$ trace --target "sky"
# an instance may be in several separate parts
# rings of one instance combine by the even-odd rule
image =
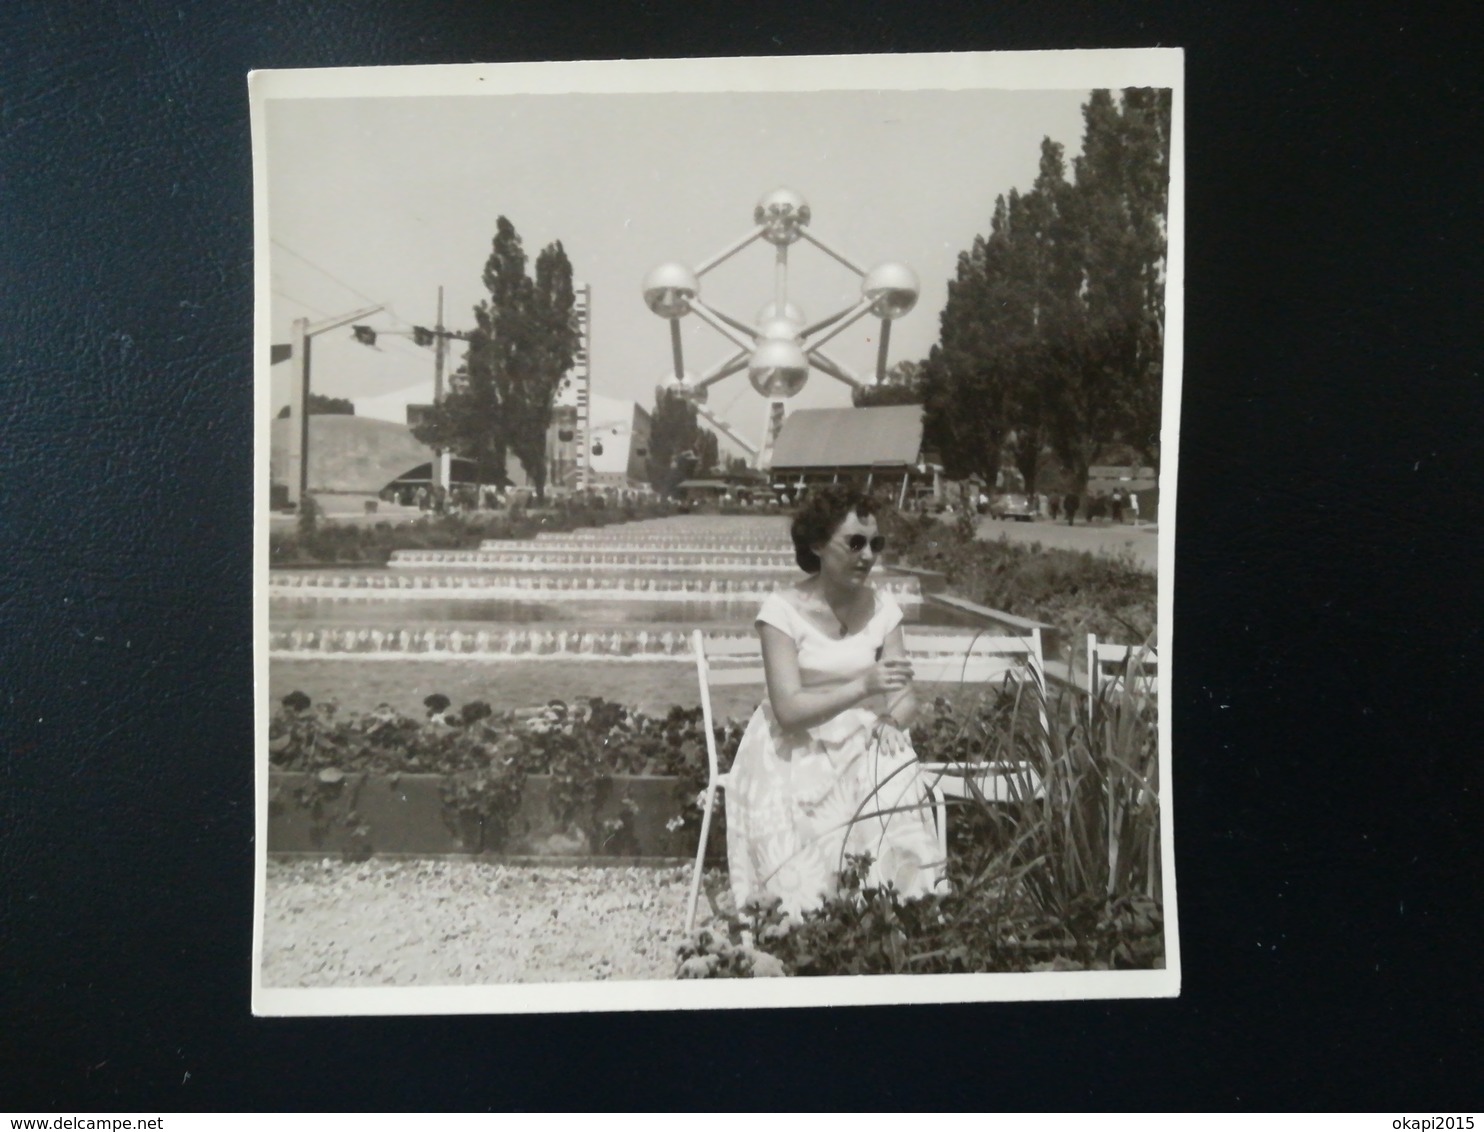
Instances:
[[[935,341],[957,255],[988,229],[996,195],[1033,183],[1045,135],[1065,145],[1069,161],[1081,148],[1083,90],[963,90],[550,94],[272,99],[266,109],[267,190],[273,342],[288,342],[293,318],[321,319],[379,303],[390,309],[363,320],[382,332],[374,349],[354,342],[349,327],[314,338],[312,384],[318,394],[352,399],[361,414],[402,421],[405,403],[431,400],[433,352],[387,332],[435,323],[438,287],[444,287],[444,324],[469,329],[498,215],[512,220],[531,259],[550,241],[562,241],[579,282],[591,285],[593,392],[653,406],[655,385],[671,371],[668,327],[642,304],[640,285],[646,270],[666,259],[697,265],[748,233],[758,197],[783,185],[801,194],[812,208],[811,233],[864,268],[891,259],[912,266],[923,284],[918,305],[892,326],[889,362],[922,359]],[[773,249],[759,241],[702,278],[702,299],[749,323],[773,292]],[[800,242],[789,250],[789,297],[811,321],[853,304],[859,296],[859,278],[812,246]],[[742,373],[713,386],[708,406],[756,441],[767,409]],[[879,322],[866,318],[833,340],[825,349],[864,377],[874,370]],[[686,368],[703,373],[735,348],[693,315],[682,321]],[[816,371],[788,408],[848,406],[849,388]],[[280,363],[272,372],[273,408],[288,403],[291,366]],[[450,371],[463,356],[462,343],[452,343]]]

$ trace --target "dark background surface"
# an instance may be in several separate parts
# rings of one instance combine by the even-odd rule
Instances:
[[[1481,238],[1479,16],[1449,18],[1432,6],[1010,4],[992,5],[437,5],[416,0],[203,4],[10,2],[0,7],[0,943],[0,1108],[31,1110],[832,1106],[1375,1108],[1413,1112],[1481,1105],[1477,550]],[[250,592],[252,247],[246,72],[251,68],[555,59],[1161,45],[1187,48],[1187,308],[1173,704],[1184,992],[1178,1001],[540,1017],[260,1021],[249,1016],[252,859]]]

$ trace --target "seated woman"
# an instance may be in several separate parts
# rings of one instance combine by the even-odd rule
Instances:
[[[757,616],[768,693],[743,734],[725,795],[730,882],[739,908],[750,898],[774,895],[793,916],[833,896],[847,855],[869,854],[873,861],[867,883],[890,884],[904,897],[925,895],[940,881],[942,865],[920,770],[904,729],[916,706],[897,602],[871,585],[868,578],[884,546],[871,498],[844,486],[811,492],[791,524],[797,562],[809,576],[768,596]]]

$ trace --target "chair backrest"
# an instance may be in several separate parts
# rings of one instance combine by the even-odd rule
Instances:
[[[1041,689],[1045,687],[1044,667],[1040,633],[1038,629],[1024,636],[1003,636],[984,634],[954,634],[910,629],[905,635],[906,649],[913,663],[915,683],[962,684],[984,684],[1011,681],[1031,681]]]
[[[703,690],[708,684],[712,687],[760,684],[766,679],[762,664],[761,641],[755,633],[740,635],[707,634],[698,628],[693,634],[693,647],[699,664],[704,664],[707,677],[703,682]]]
[[[913,662],[914,683],[960,686],[974,684],[994,686],[1030,685],[1030,699],[1040,724],[1039,735],[1043,737],[1050,733],[1046,707],[1048,700],[1040,629],[1034,629],[1024,636],[1003,636],[936,633],[926,630],[909,631],[906,635],[907,650]],[[987,797],[994,797],[995,785],[979,779],[980,788]],[[941,773],[949,768],[949,763],[924,763],[927,767]],[[1035,780],[1034,789],[1024,795],[1028,796],[1039,789],[1039,780]]]
[[[1091,700],[1123,685],[1127,675],[1133,672],[1135,689],[1142,694],[1153,695],[1157,692],[1157,656],[1153,647],[1133,646],[1102,642],[1093,634],[1089,634],[1087,640],[1087,690]]]
[[[989,683],[1009,677],[1031,678],[1044,684],[1044,670],[1039,631],[1026,636],[999,636],[908,630],[904,635],[908,655],[912,659],[917,683]],[[765,683],[760,641],[755,635],[709,635],[698,629],[693,633],[693,647],[705,686],[716,687]]]

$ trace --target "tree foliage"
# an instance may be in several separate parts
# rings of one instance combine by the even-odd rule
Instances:
[[[891,406],[909,404],[923,404],[922,374],[925,367],[925,362],[905,360],[897,363],[888,369],[881,384],[852,389],[852,402],[855,407]]]
[[[922,373],[925,441],[939,452],[949,476],[963,478],[976,473],[993,484],[1007,455],[1032,492],[1048,446],[1080,488],[1103,446],[1122,441],[1158,466],[1169,143],[1171,104],[1168,90],[1129,89],[1121,92],[1095,91],[1085,106],[1083,148],[1069,181],[1061,144],[1043,139],[1038,176],[1029,193],[1010,192],[997,198],[988,237],[978,236],[960,258],[941,319],[941,336]]]
[[[719,449],[716,435],[700,426],[695,406],[682,398],[659,391],[651,423],[648,470],[650,484],[660,495],[668,495],[685,479],[707,474],[719,465]]]
[[[1107,91],[1095,91],[1087,108],[1083,155],[1076,163],[1083,240],[1096,254],[1089,254],[1084,297],[1086,322],[1097,329],[1111,392],[1114,437],[1128,442],[1157,467],[1161,402],[1171,98],[1169,90],[1128,89],[1117,104]]]
[[[547,245],[537,256],[533,276],[527,274],[527,257],[519,235],[509,219],[500,215],[482,280],[490,296],[474,308],[476,327],[471,333],[465,362],[451,378],[449,394],[414,431],[419,440],[476,461],[481,481],[503,481],[507,451],[515,453],[540,498],[544,498],[546,479],[546,443],[555,397],[573,364],[579,343],[572,267],[560,240]]]
[[[698,462],[698,474],[709,474],[717,469],[720,465],[719,443],[715,434],[708,429],[699,429],[699,442],[697,450]]]

